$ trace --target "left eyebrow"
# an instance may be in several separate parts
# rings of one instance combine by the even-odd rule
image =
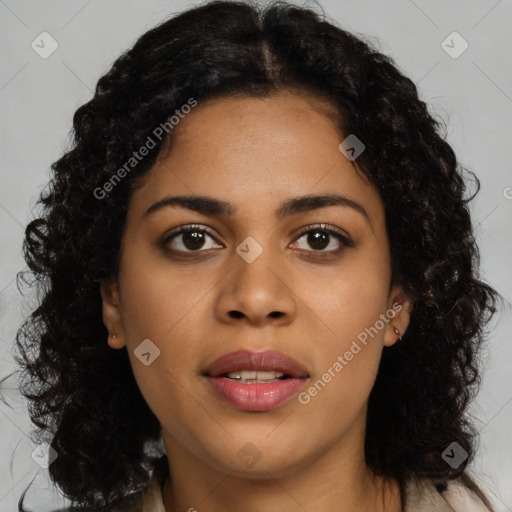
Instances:
[[[330,195],[313,195],[291,198],[283,202],[275,212],[276,219],[280,221],[289,216],[294,214],[332,206],[337,206],[352,209],[362,215],[368,223],[373,228],[372,223],[369,215],[363,206],[356,201],[341,195],[334,194]],[[184,196],[170,196],[162,198],[150,206],[142,216],[146,217],[165,207],[170,207],[175,206],[198,212],[206,215],[227,216],[233,216],[237,210],[231,203],[208,196],[192,195]]]

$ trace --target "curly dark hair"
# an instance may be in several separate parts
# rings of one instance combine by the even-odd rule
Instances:
[[[396,478],[402,487],[412,477],[428,478],[443,489],[449,480],[458,478],[472,489],[476,487],[465,471],[475,452],[477,433],[466,411],[477,390],[480,378],[478,353],[485,340],[485,326],[496,311],[497,292],[478,278],[479,254],[467,205],[481,187],[478,178],[460,165],[450,145],[445,140],[443,122],[431,115],[413,83],[390,58],[316,11],[277,1],[264,7],[248,2],[214,1],[188,10],[169,19],[142,35],[131,49],[122,54],[99,80],[93,97],[73,114],[73,147],[51,166],[53,173],[47,188],[40,193],[38,215],[26,227],[23,251],[29,269],[18,273],[18,282],[37,286],[41,302],[16,333],[17,362],[22,368],[21,390],[28,403],[38,442],[47,441],[58,454],[48,472],[74,506],[103,511],[132,504],[138,500],[158,456],[161,426],[138,389],[126,350],[111,350],[104,341],[108,334],[102,320],[100,281],[118,275],[120,246],[129,200],[141,177],[152,167],[170,135],[157,142],[157,147],[100,200],[96,191],[115,174],[155,129],[192,97],[199,101],[238,94],[263,97],[284,89],[308,93],[327,100],[337,109],[341,133],[356,135],[367,147],[357,160],[357,167],[377,189],[384,204],[390,246],[393,283],[401,283],[414,305],[408,330],[399,342],[384,350],[376,381],[369,398],[365,451],[367,465],[374,473]],[[455,440],[470,456],[455,470],[441,458],[442,452]],[[464,172],[473,176],[477,191],[468,196]]]

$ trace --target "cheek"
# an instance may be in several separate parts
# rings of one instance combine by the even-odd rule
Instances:
[[[165,260],[165,256],[152,254],[145,247],[140,249],[136,246],[125,251],[131,256],[123,262],[123,271],[121,280],[123,325],[127,330],[127,342],[135,343],[139,340],[148,338],[165,347],[169,345],[176,336],[176,332],[181,329],[189,316],[193,315],[194,308],[204,299],[205,291],[212,286],[203,279],[198,277],[198,271],[191,266],[174,267]]]
[[[197,271],[187,270],[170,272],[169,265],[152,263],[145,266],[148,270],[141,271],[142,259],[138,259],[136,251],[132,251],[130,260],[125,260],[121,279],[122,301],[122,317],[126,343],[134,375],[141,391],[151,409],[160,417],[168,409],[178,410],[181,403],[186,403],[187,393],[182,390],[189,389],[197,357],[198,348],[194,336],[197,338],[199,329],[198,316],[207,299],[204,292],[212,287],[197,277]],[[139,356],[147,351],[142,352],[139,347],[148,346],[150,364],[145,365]]]
[[[358,339],[364,342],[364,334],[377,324],[377,333],[372,329],[372,339],[380,339],[384,334],[382,321],[379,322],[380,315],[385,313],[387,304],[387,283],[380,282],[378,276],[374,276],[369,280],[357,279],[357,273],[350,280],[342,283],[338,289],[337,300],[334,296],[330,299],[336,306],[336,311],[332,310],[332,330],[334,331],[333,340],[339,332],[339,342],[345,342]]]
[[[299,397],[299,402],[304,405],[305,410],[314,411],[315,421],[321,423],[326,432],[341,432],[358,417],[365,405],[376,378],[383,347],[384,328],[374,330],[381,314],[385,312],[385,301],[379,299],[383,294],[378,295],[372,287],[351,286],[347,285],[333,297],[324,299],[330,304],[330,315],[326,319],[330,329],[324,329],[325,334],[315,346],[315,367],[317,371],[312,377],[309,385]]]
[[[134,376],[141,393],[149,407],[163,425],[184,439],[188,436],[186,430],[180,431],[180,418],[188,418],[191,423],[204,423],[204,412],[192,397],[190,390],[194,389],[195,370],[198,348],[192,336],[198,329],[198,320],[194,313],[200,306],[201,297],[204,299],[204,289],[181,286],[179,282],[173,282],[171,287],[169,279],[153,279],[146,274],[146,276],[133,277],[125,281],[127,296],[137,298],[123,305],[123,321],[125,325],[126,346]],[[146,365],[140,358],[141,354],[149,351],[150,364]],[[141,352],[142,343],[150,348]]]
[[[316,293],[311,291],[307,304],[314,305],[312,319],[318,330],[315,337],[318,341],[313,352],[315,356],[315,366],[319,371],[312,383],[314,388],[311,392],[320,410],[325,411],[331,410],[336,403],[345,410],[356,410],[363,405],[373,385],[377,372],[383,347],[385,329],[389,320],[385,322],[388,297],[389,277],[387,270],[385,256],[365,259],[359,258],[358,263],[339,272],[338,277],[334,279],[325,279],[322,286],[315,285]]]
[[[364,339],[364,333],[378,322],[378,331],[372,338],[378,340],[384,335],[384,326],[379,319],[386,311],[388,301],[389,277],[385,258],[365,258],[358,255],[352,258],[343,265],[337,273],[320,276],[314,279],[308,278],[303,279],[302,293],[314,314],[313,319],[322,332],[322,339],[325,340],[324,350],[326,354],[347,350],[354,339]]]

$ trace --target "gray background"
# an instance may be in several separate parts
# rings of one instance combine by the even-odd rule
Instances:
[[[67,148],[74,110],[91,97],[96,82],[121,52],[131,46],[139,35],[166,17],[194,4],[182,1],[63,0],[57,1],[0,0],[0,33],[2,53],[0,76],[1,139],[0,238],[0,376],[13,370],[12,345],[17,327],[34,302],[33,294],[21,299],[14,280],[15,273],[24,267],[21,251],[23,232],[38,194],[47,181],[49,167]],[[418,86],[421,97],[430,104],[433,113],[448,122],[447,137],[464,165],[477,173],[482,183],[481,191],[471,204],[481,250],[482,277],[509,300],[512,296],[511,250],[512,188],[509,151],[512,137],[512,76],[510,56],[512,52],[512,5],[510,0],[453,1],[399,0],[388,1],[324,0],[321,5],[329,16],[351,31],[379,40],[381,50],[394,57],[399,66]],[[481,433],[480,448],[473,469],[482,485],[494,496],[498,512],[512,510],[512,394],[510,330],[512,326],[510,302],[496,317],[484,357],[485,371],[481,391],[471,409]],[[0,402],[0,511],[17,510],[18,496],[33,478],[35,483],[27,495],[27,505],[46,510],[65,504],[49,481],[46,471],[38,466],[31,457],[34,446],[29,437],[31,428],[24,404],[15,389],[16,379],[12,377],[4,394],[11,408]],[[448,55],[440,44],[453,31],[458,31],[470,46],[457,59]],[[58,42],[58,48],[48,59],[42,59],[30,45],[44,30]],[[455,40],[454,51],[461,47]]]

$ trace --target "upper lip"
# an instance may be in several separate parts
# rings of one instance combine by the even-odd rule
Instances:
[[[206,367],[204,374],[211,377],[218,377],[233,371],[241,370],[264,371],[279,371],[289,376],[299,378],[305,378],[309,376],[306,368],[288,356],[277,351],[269,350],[257,352],[252,352],[248,350],[241,350],[228,353],[216,359]]]

